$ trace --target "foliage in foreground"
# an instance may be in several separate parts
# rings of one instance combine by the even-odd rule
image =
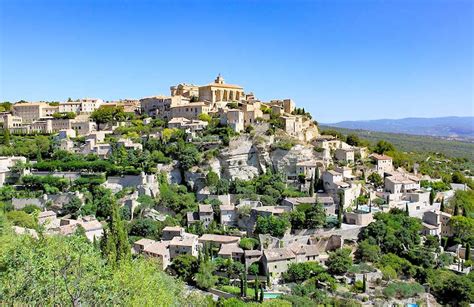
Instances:
[[[100,251],[83,236],[75,235],[68,237],[50,236],[36,240],[27,236],[17,236],[11,233],[5,223],[0,222],[3,233],[0,238],[0,285],[0,301],[9,305],[60,305],[66,302],[72,305],[125,305],[142,306],[146,305],[167,306],[186,306],[192,302],[193,306],[207,305],[206,298],[193,294],[191,299],[184,291],[182,284],[158,269],[155,263],[141,258],[123,261],[117,266],[107,265],[101,256]]]

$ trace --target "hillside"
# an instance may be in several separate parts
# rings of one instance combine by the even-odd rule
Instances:
[[[372,143],[375,143],[380,140],[385,140],[393,144],[400,150],[410,152],[437,152],[452,157],[466,158],[474,162],[474,143],[452,140],[447,140],[435,137],[405,134],[370,131],[358,129],[351,129],[335,127],[321,126],[321,130],[328,129],[334,129],[346,135],[349,134],[355,134],[362,138],[366,139]]]
[[[441,117],[437,118],[414,118],[392,119],[369,120],[359,121],[345,121],[324,125],[335,127],[353,129],[358,129],[383,132],[408,134],[415,135],[424,135],[458,139],[465,140],[474,140],[474,117]]]

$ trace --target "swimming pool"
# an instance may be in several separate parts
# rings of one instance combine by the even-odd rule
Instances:
[[[281,297],[283,294],[284,293],[272,292],[264,292],[264,299],[273,299]]]

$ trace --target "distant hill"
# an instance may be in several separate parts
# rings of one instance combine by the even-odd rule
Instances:
[[[351,129],[358,129],[383,132],[397,133],[417,135],[424,135],[448,138],[470,140],[474,140],[474,117],[441,117],[437,118],[415,118],[393,119],[368,120],[364,121],[345,121],[323,125],[328,126]]]
[[[441,153],[449,157],[465,158],[469,159],[473,164],[474,160],[474,141],[469,142],[465,141],[444,139],[440,137],[430,136],[404,134],[400,134],[385,132],[372,131],[357,129],[352,129],[324,126],[320,126],[321,131],[328,129],[336,130],[347,136],[349,134],[355,134],[373,144],[381,140],[385,140],[393,144],[398,149],[407,152],[436,152]]]

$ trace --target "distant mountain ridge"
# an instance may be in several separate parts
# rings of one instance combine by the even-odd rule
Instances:
[[[367,130],[383,132],[398,133],[418,135],[424,135],[447,138],[464,139],[474,140],[474,117],[458,117],[452,116],[450,117],[428,118],[418,118],[388,119],[373,120],[353,121],[342,121],[337,123],[325,124],[323,125],[342,128]]]

